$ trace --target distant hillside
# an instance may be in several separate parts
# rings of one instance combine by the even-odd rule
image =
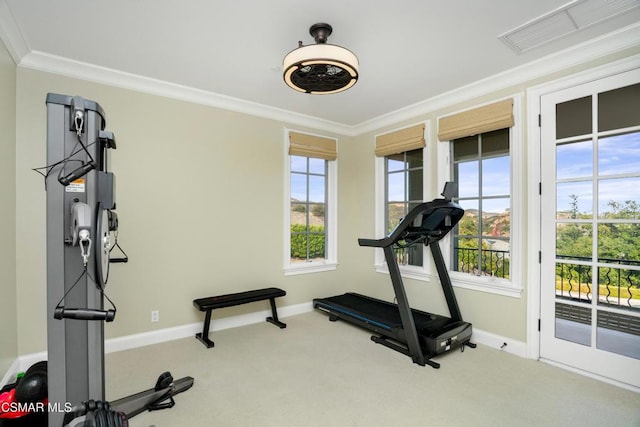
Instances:
[[[485,212],[482,218],[482,224],[483,234],[498,237],[510,237],[510,212],[497,213]],[[465,214],[459,223],[460,235],[476,235],[478,227],[478,209],[470,209],[465,211]]]

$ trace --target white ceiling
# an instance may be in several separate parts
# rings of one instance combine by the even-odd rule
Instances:
[[[65,69],[88,64],[135,75],[180,85],[254,105],[295,113],[349,127],[360,125],[453,90],[527,64],[628,26],[637,26],[640,21],[640,8],[518,55],[497,37],[503,33],[565,5],[568,0],[350,0],[327,0],[314,2],[297,0],[244,1],[240,0],[114,0],[104,1],[70,0],[0,0],[0,34],[18,64],[31,64],[46,59],[66,62]],[[360,79],[354,87],[344,93],[329,95],[311,95],[295,92],[282,81],[281,60],[301,40],[305,45],[314,43],[308,28],[316,22],[327,22],[334,27],[328,42],[346,47],[357,54],[360,64]]]

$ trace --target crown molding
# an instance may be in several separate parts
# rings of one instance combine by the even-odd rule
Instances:
[[[223,109],[297,125],[320,129],[327,131],[345,135],[350,133],[351,127],[342,124],[253,102],[169,82],[99,66],[37,51],[32,51],[23,57],[18,66],[112,86],[189,102]]]
[[[517,85],[572,67],[577,66],[626,49],[640,46],[640,23],[636,23],[607,34],[556,53],[544,57],[470,84],[369,120],[353,127],[352,134],[358,135],[396,124],[403,121],[482,96],[506,88]]]
[[[27,55],[30,50],[29,46],[18,27],[12,14],[5,0],[0,0],[0,37],[6,46],[15,63],[19,64],[23,57]]]

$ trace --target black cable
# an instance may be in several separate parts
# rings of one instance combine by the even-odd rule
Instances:
[[[63,302],[66,297],[74,288],[79,282],[86,273],[87,275],[87,271],[86,266],[83,271],[76,281],[74,283],[65,293],[61,299],[60,299],[55,308],[61,308],[60,304]]]
[[[60,299],[55,308],[63,308],[61,304],[69,293],[70,293],[85,275],[86,274],[88,278],[92,281],[103,297],[106,298],[113,308],[114,313],[117,312],[117,308],[113,302],[104,291],[104,287],[103,289],[88,272],[86,265],[82,273],[74,283],[65,293],[61,299]]]
[[[125,251],[124,251],[116,240],[115,245],[111,248],[109,252],[111,253],[111,252],[116,246],[124,256],[124,261],[122,262],[128,262],[128,256]]]
[[[32,170],[42,175],[45,179],[45,190],[48,177],[55,167],[61,164],[66,164],[67,161],[71,160],[71,158],[82,151],[88,152],[88,148],[97,143],[98,141],[96,140],[86,146],[85,147],[83,143],[81,149],[76,150],[77,144],[74,147],[71,154],[63,159],[56,162],[52,164],[42,167],[32,168]],[[72,160],[75,161],[81,161],[83,160],[77,159]],[[45,173],[41,172],[41,170],[45,170]],[[89,156],[92,162],[93,158]],[[62,169],[64,170],[64,165]]]
[[[118,230],[114,231],[114,237],[115,241],[113,246],[109,249],[109,254],[117,247],[119,250],[124,256],[123,260],[119,262],[128,262],[128,256],[127,254],[118,243]]]
[[[95,163],[95,161],[92,156],[88,150],[87,146],[85,146],[81,139],[80,134],[77,134],[78,143],[79,143],[85,152],[88,156],[90,160],[90,162]],[[77,147],[77,144],[76,145]],[[74,148],[75,150],[75,147]]]
[[[117,313],[117,308],[113,302],[108,296],[104,290],[104,288],[100,285],[98,283],[91,275],[92,274],[87,273],[88,276],[94,284],[104,298],[106,298],[113,308],[115,314],[116,311]]]
[[[48,176],[57,165],[62,164],[63,164],[62,171],[65,167],[67,162],[74,156],[82,150],[75,151],[78,145],[78,143],[76,143],[72,149],[72,151],[71,149],[72,154],[50,166],[46,166],[45,168],[48,168],[46,175],[43,174],[36,169],[41,169],[43,168],[32,169],[40,173],[44,176],[45,176],[45,186],[46,184],[46,178],[48,178]],[[77,159],[76,161],[82,161],[78,159]],[[58,176],[59,178],[60,176],[60,172]]]
[[[92,170],[96,168],[96,164],[93,158],[87,148],[82,141],[80,132],[77,133],[77,140],[76,144],[72,150],[73,153],[78,144],[80,145],[89,158],[89,161],[87,162],[82,161],[81,165],[68,174],[63,177],[60,172],[58,177],[58,181],[65,187],[72,183],[74,181],[82,177],[88,173]],[[68,158],[63,162],[62,171],[66,169],[67,162],[73,161]]]

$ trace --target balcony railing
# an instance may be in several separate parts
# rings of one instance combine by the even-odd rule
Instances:
[[[489,276],[501,278],[509,278],[509,251],[483,249],[480,253],[478,248],[470,248],[454,247],[454,261],[453,265],[457,267],[456,271],[463,272],[479,276]]]
[[[598,296],[598,304],[640,311],[640,261],[614,258],[599,258],[597,270]],[[593,270],[591,266],[592,258],[588,257],[565,255],[557,255],[557,260],[578,261],[578,263],[560,262],[556,264],[556,294],[558,298],[589,303],[593,296]],[[454,252],[454,260],[453,265],[457,266],[456,271],[477,275],[501,278],[509,278],[509,251],[483,249],[480,254],[478,248],[467,248],[455,247]],[[422,252],[421,247],[412,247],[395,250],[397,260],[400,265],[421,265]]]
[[[630,309],[635,310],[640,310],[640,270],[636,269],[640,266],[640,261],[609,258],[599,258],[598,263],[602,264],[597,267],[597,286],[598,304]],[[558,262],[556,266],[556,294],[559,298],[590,303],[592,299],[594,290],[593,269],[590,264],[563,262]],[[591,263],[593,258],[587,257],[564,255],[558,255],[556,259]]]

